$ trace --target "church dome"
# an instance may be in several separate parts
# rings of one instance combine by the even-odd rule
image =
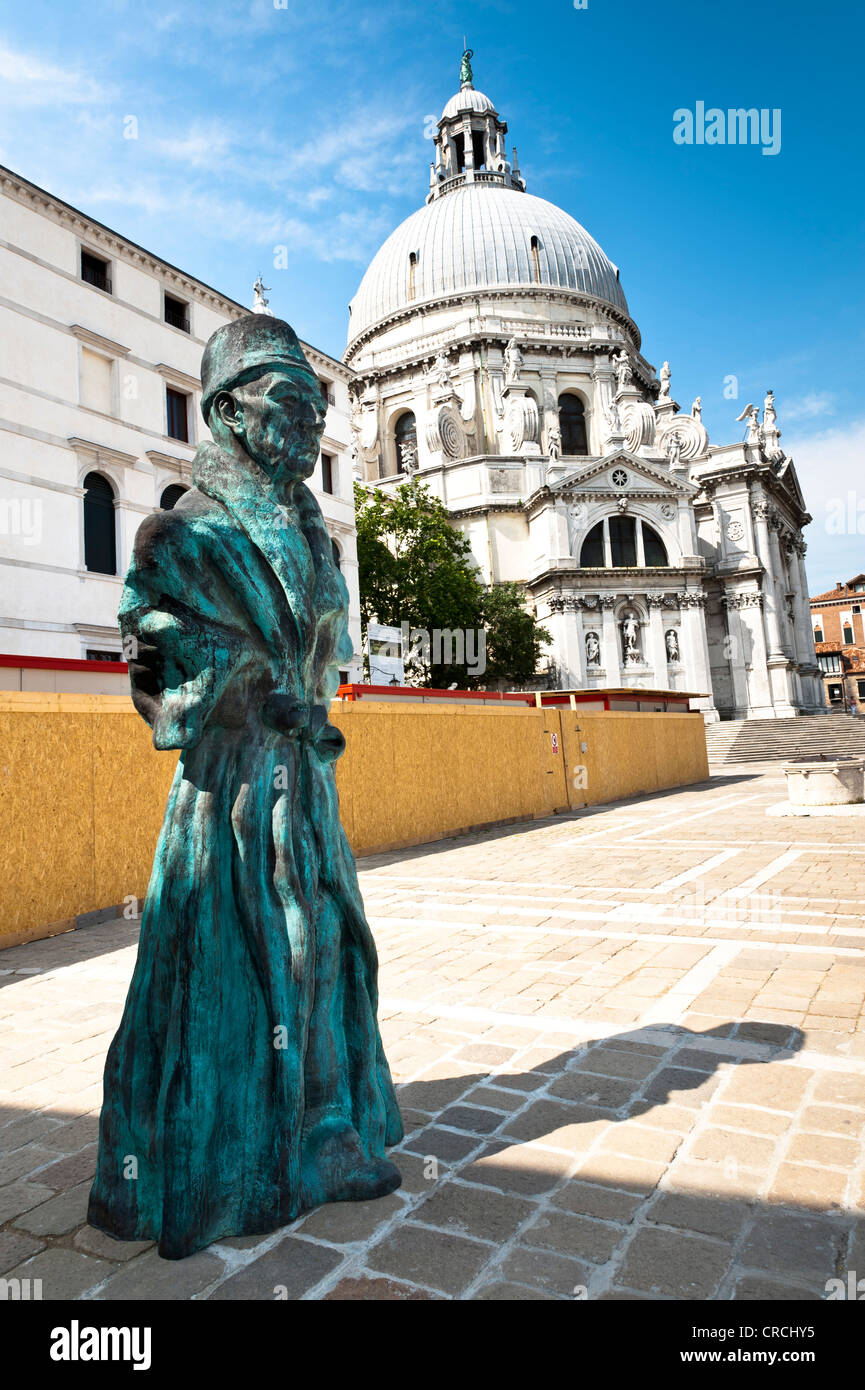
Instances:
[[[618,270],[587,231],[574,218],[548,201],[480,176],[478,181],[466,182],[433,199],[407,219],[390,235],[369,265],[351,305],[349,344],[379,322],[407,307],[479,290],[554,287],[599,299],[628,315],[627,303],[620,284]],[[482,96],[470,90],[459,95]]]
[[[448,100],[444,108],[440,120],[445,121],[461,113],[468,111],[479,113],[494,112],[495,108],[493,102],[483,93],[470,86],[466,86]]]

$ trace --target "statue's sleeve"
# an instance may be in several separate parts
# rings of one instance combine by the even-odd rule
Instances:
[[[157,749],[190,748],[200,741],[207,719],[234,677],[251,658],[242,628],[233,628],[222,616],[227,610],[214,601],[223,586],[215,559],[200,534],[195,536],[180,514],[165,512],[148,517],[139,529],[118,615],[128,663],[132,696],[136,708],[153,729],[153,743]]]

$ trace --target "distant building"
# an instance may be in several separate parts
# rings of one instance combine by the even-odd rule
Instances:
[[[834,589],[810,598],[810,605],[817,659],[822,672],[827,705],[838,709],[850,707],[851,702],[865,711],[865,621],[865,573],[855,576],[847,582],[838,581]]]
[[[507,125],[491,99],[474,86],[467,52],[457,92],[446,102],[436,129],[426,202],[395,230],[373,258],[352,301],[345,360],[356,372],[351,385],[360,468],[367,486],[391,494],[410,477],[418,477],[447,507],[452,524],[467,537],[485,584],[517,581],[525,588],[526,605],[552,634],[547,685],[587,690],[624,686],[700,691],[706,719],[772,718],[824,712],[809,616],[803,531],[810,519],[792,460],[781,448],[773,391],[740,412],[748,437],[732,444],[710,446],[699,396],[686,412],[672,399],[670,364],[656,368],[645,358],[616,265],[570,214],[530,192],[506,141]]]
[[[210,437],[200,414],[200,362],[203,345],[218,327],[251,311],[7,169],[0,167],[0,284],[0,657],[50,658],[73,662],[122,660],[116,613],[136,531],[146,514],[172,506],[190,485],[190,468],[197,443]],[[320,459],[310,483],[321,507],[350,596],[350,629],[357,655],[344,674],[346,680],[360,679],[360,617],[348,386],[352,371],[306,343],[303,348],[326,389],[330,404]],[[18,668],[9,660],[0,665],[0,688],[67,688],[62,663],[44,687],[39,667]],[[86,670],[76,669],[74,689],[103,689],[105,674],[94,667],[90,686]]]

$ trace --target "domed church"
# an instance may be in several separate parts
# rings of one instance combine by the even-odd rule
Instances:
[[[773,394],[742,411],[743,442],[710,446],[698,398],[686,414],[672,397],[669,363],[656,370],[644,357],[617,268],[589,233],[568,213],[527,191],[514,147],[508,159],[507,126],[491,99],[474,87],[470,51],[463,55],[459,91],[445,105],[436,131],[426,204],[396,228],[373,259],[352,302],[345,361],[357,374],[352,384],[355,469],[366,484],[389,492],[415,474],[437,495],[469,542],[485,583],[520,581],[528,605],[553,636],[547,680],[556,688],[645,687],[699,691],[706,719],[780,717],[822,712],[825,706],[810,617],[802,529],[810,520],[791,459],[781,449]]]

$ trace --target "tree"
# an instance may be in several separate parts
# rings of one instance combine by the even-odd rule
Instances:
[[[483,602],[483,614],[486,631],[486,667],[485,678],[486,682],[501,681],[512,686],[531,681],[536,675],[544,644],[551,642],[551,635],[547,629],[537,625],[535,618],[526,608],[524,588],[516,583],[501,583],[486,591]]]
[[[487,592],[480,578],[468,540],[451,524],[445,506],[416,478],[397,487],[393,497],[355,484],[361,617],[364,629],[372,621],[430,635],[430,647],[414,642],[406,666],[407,677],[433,687],[478,687],[492,677],[513,683],[532,679],[543,642],[550,638],[525,609],[523,591],[519,585],[501,585]],[[475,659],[480,653],[479,633],[486,628],[487,668],[479,671]],[[447,634],[459,634],[450,650]],[[436,643],[436,633],[445,634],[442,646]]]

